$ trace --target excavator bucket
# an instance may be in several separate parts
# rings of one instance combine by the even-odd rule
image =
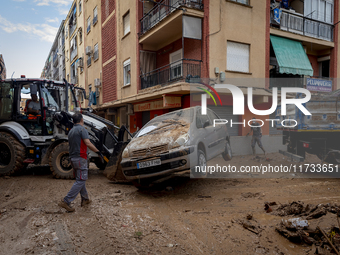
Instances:
[[[103,173],[108,179],[114,182],[121,183],[125,183],[130,182],[125,177],[122,171],[122,169],[120,163],[122,159],[122,153],[128,143],[129,142],[118,142],[115,147],[114,151],[109,160]]]

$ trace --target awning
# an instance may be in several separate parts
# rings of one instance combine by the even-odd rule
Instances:
[[[309,60],[301,43],[296,41],[281,37],[271,35],[270,38],[276,57],[279,67],[279,73],[285,73],[289,74],[300,75],[313,76],[313,70]]]

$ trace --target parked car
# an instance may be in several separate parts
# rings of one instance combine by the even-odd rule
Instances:
[[[197,106],[179,110],[156,117],[147,123],[135,136],[127,146],[123,152],[121,166],[126,179],[131,180],[137,187],[141,188],[147,186],[153,181],[170,175],[176,172],[188,170],[196,177],[205,177],[207,173],[198,172],[194,171],[196,166],[205,167],[208,161],[221,154],[226,161],[231,160],[232,154],[230,143],[230,139],[226,124],[213,126],[213,119],[220,119],[214,112],[207,108],[207,115],[201,115],[201,107]]]

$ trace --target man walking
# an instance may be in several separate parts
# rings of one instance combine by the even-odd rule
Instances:
[[[261,148],[265,155],[266,155],[266,153],[263,147],[261,140],[262,136],[262,132],[260,124],[255,121],[257,119],[253,118],[252,121],[251,129],[247,135],[245,136],[248,136],[252,131],[253,133],[251,144],[253,155],[257,154],[255,148],[256,142],[260,148]]]
[[[89,139],[89,135],[87,131],[83,126],[84,122],[82,114],[77,113],[72,116],[74,125],[70,131],[68,135],[69,145],[69,155],[70,159],[74,172],[76,180],[72,187],[66,196],[58,204],[60,207],[65,208],[67,211],[72,212],[76,210],[69,205],[76,197],[80,192],[81,198],[81,206],[91,203],[91,200],[89,199],[85,184],[88,177],[88,167],[87,152],[87,148],[97,153],[103,162],[103,156],[101,152],[93,145]]]

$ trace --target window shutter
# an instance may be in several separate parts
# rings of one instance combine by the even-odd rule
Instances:
[[[227,44],[227,70],[231,71],[248,72],[249,72],[249,45],[245,44],[232,42],[228,41]]]
[[[130,33],[130,13],[128,13],[124,16],[123,20],[123,24],[124,26],[123,30],[124,28],[124,35],[126,35],[129,31]]]

